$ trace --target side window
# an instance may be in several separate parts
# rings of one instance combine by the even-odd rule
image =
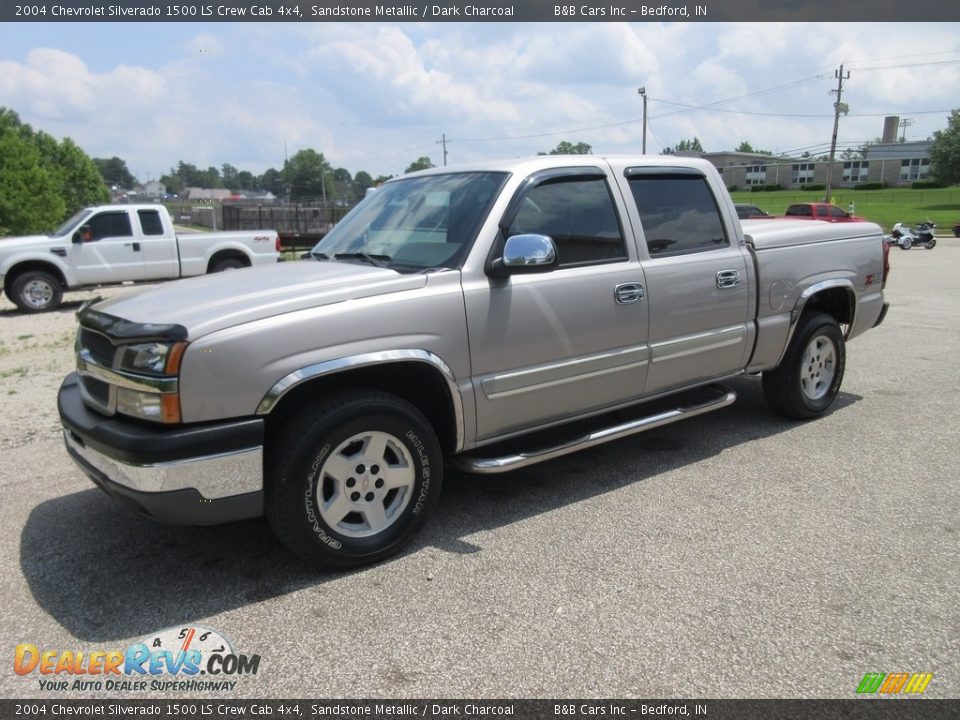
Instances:
[[[159,235],[163,235],[164,231],[159,212],[155,210],[139,210],[138,215],[142,230],[144,235],[152,236]]]
[[[525,196],[507,231],[507,236],[529,233],[548,235],[553,239],[557,249],[559,267],[565,267],[623,260],[627,258],[623,235],[613,201],[606,182],[603,178],[571,177],[545,182],[529,191]]]
[[[818,217],[828,217],[829,215],[828,208],[824,206],[817,206],[816,211]]]
[[[809,205],[793,205],[788,208],[786,212],[786,216],[812,216],[812,211]]]
[[[106,237],[130,237],[132,234],[129,216],[126,212],[106,212],[94,216],[86,224],[91,227],[93,234],[93,240],[99,240]]]
[[[829,206],[829,212],[831,217],[842,218],[849,217],[848,213],[840,208],[832,206]]]
[[[629,184],[638,209],[649,253],[653,257],[661,257],[714,250],[729,245],[717,205],[704,177],[699,175],[652,175],[642,174],[629,178]]]

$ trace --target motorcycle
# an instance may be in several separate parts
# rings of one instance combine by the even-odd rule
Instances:
[[[919,243],[925,245],[928,249],[932,249],[936,245],[936,240],[934,236],[934,231],[936,226],[931,220],[924,220],[917,224],[916,233]]]
[[[936,244],[936,240],[932,232],[936,226],[932,221],[927,220],[919,223],[917,229],[910,227],[898,222],[894,226],[892,230],[891,236],[893,243],[903,250],[909,250],[915,245],[922,245],[931,250]]]

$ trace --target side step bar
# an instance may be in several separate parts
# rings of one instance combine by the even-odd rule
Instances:
[[[715,398],[689,405],[682,405],[646,416],[592,431],[578,438],[550,447],[505,455],[500,457],[488,457],[466,454],[453,458],[452,463],[457,469],[467,472],[481,474],[497,474],[522,468],[675,422],[700,415],[729,406],[736,400],[736,392],[724,386],[715,385],[705,389],[717,394]]]

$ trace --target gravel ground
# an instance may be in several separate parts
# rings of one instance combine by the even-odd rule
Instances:
[[[895,251],[888,293],[893,306],[884,325],[850,344],[844,389],[830,415],[811,423],[786,422],[766,411],[756,378],[736,381],[740,399],[731,408],[516,473],[484,479],[449,472],[437,514],[409,552],[377,566],[350,573],[316,573],[291,558],[260,521],[207,529],[166,527],[123,512],[90,484],[64,453],[55,408],[56,387],[72,366],[73,311],[92,293],[75,294],[61,311],[39,316],[21,316],[5,298],[0,303],[0,481],[4,490],[0,539],[0,647],[10,659],[18,642],[63,652],[122,649],[165,628],[201,626],[223,632],[238,652],[262,656],[258,675],[241,677],[232,692],[61,692],[41,690],[37,678],[0,670],[0,697],[297,697],[301,698],[430,697],[852,697],[865,672],[933,672],[927,697],[960,697],[960,463],[957,456],[960,396],[960,241],[950,238],[932,250]]]

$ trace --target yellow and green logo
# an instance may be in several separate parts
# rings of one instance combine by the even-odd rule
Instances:
[[[905,673],[866,673],[860,683],[856,692],[860,694],[879,694],[884,695],[907,694],[920,694],[924,692],[933,677],[933,673]]]

